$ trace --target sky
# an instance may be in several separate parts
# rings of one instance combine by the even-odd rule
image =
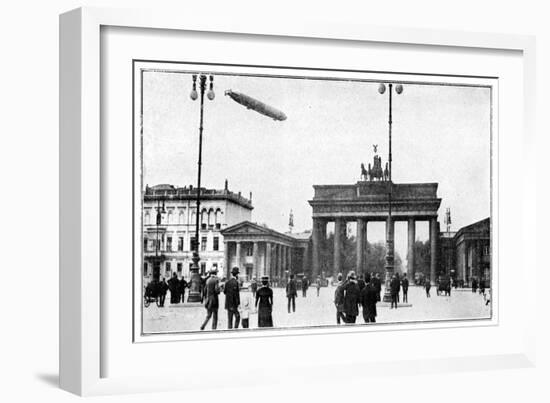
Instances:
[[[312,228],[312,210],[308,202],[313,196],[313,184],[354,184],[360,179],[360,163],[372,163],[374,153],[372,145],[376,143],[384,166],[388,155],[388,92],[379,95],[377,82],[225,75],[217,73],[214,78],[215,100],[204,99],[204,117],[202,187],[222,189],[227,178],[230,190],[247,196],[252,192],[253,211],[252,220],[283,232],[288,230],[288,218],[291,208],[294,214],[294,233]],[[452,216],[452,231],[490,216],[490,89],[485,87],[415,84],[405,84],[402,95],[393,94],[392,165],[393,183],[439,182],[438,195],[442,200],[438,213],[443,231],[445,210],[449,206]],[[190,100],[192,81],[190,73],[145,71],[143,86],[143,183],[150,186],[161,183],[179,186],[196,186],[198,149],[199,101]],[[223,93],[229,89],[246,94],[284,112],[288,118],[284,121],[276,121],[240,105]],[[407,236],[405,224],[397,222],[395,232],[395,250],[405,259]],[[368,237],[369,242],[384,240],[384,224],[369,224]],[[428,240],[428,223],[417,223],[417,239]],[[350,232],[354,235],[355,225],[350,223]],[[437,83],[445,80],[437,76]]]

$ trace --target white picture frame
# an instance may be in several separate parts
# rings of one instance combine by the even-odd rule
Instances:
[[[264,38],[286,38],[298,42],[308,40],[335,40],[351,43],[376,43],[380,46],[391,45],[474,50],[478,52],[503,51],[515,52],[521,60],[523,97],[520,101],[522,108],[522,125],[517,136],[524,144],[532,141],[534,134],[535,45],[532,36],[489,34],[347,25],[308,20],[282,26],[277,21],[214,17],[198,20],[179,14],[146,10],[113,10],[97,8],[85,8],[69,12],[60,16],[60,315],[60,383],[62,388],[80,395],[88,395],[195,388],[207,385],[204,375],[213,371],[198,360],[194,361],[194,377],[170,376],[148,376],[148,381],[123,369],[111,372],[105,362],[117,347],[105,336],[106,317],[112,315],[101,302],[102,292],[101,279],[107,245],[102,240],[102,210],[106,178],[104,148],[101,139],[102,124],[101,81],[101,31],[106,27],[167,30],[186,32],[219,33],[250,36],[260,41]],[[466,356],[460,350],[422,354],[410,353],[399,361],[391,357],[377,362],[359,357],[351,361],[334,358],[310,363],[308,374],[303,374],[303,363],[278,361],[257,378],[259,383],[271,383],[271,372],[285,368],[284,376],[291,377],[297,374],[322,381],[324,375],[314,368],[323,365],[355,371],[360,367],[363,375],[407,369],[415,372],[429,364],[432,371],[531,366],[534,362],[535,302],[534,289],[525,302],[532,310],[521,321],[521,336],[514,334],[514,343],[485,355],[478,352]],[[346,342],[356,343],[362,332],[302,337],[297,334],[284,338],[250,339],[246,341],[251,348],[265,348],[265,343],[272,343],[274,351],[288,340],[299,346],[309,337],[333,341],[347,336]],[[526,234],[535,232],[534,222],[524,219],[519,228],[524,241],[521,245],[523,258],[522,272],[528,279],[536,276],[535,254],[527,253],[529,244]],[[466,329],[449,328],[442,330],[441,326],[424,326],[423,331],[428,335],[460,333],[461,337],[467,337]],[[150,343],[139,347],[145,367],[163,343]],[[508,321],[504,316],[501,322],[485,329],[485,338],[501,337]],[[245,341],[237,339],[225,340],[215,338],[209,343],[223,343],[223,348],[241,347]],[[526,208],[535,202],[525,195],[516,195]],[[233,375],[221,380],[221,384],[239,383],[239,376]],[[497,259],[502,260],[513,252],[502,248]],[[193,340],[199,346],[208,346],[208,341]],[[531,178],[523,178],[522,185],[529,186]],[[503,292],[500,299],[512,297]],[[500,163],[509,161],[499,155]],[[506,288],[505,278],[499,284]],[[506,214],[506,206],[498,213]]]

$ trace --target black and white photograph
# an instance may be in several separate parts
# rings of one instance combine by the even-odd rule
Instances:
[[[147,334],[359,326],[491,319],[493,303],[492,226],[492,159],[495,79],[458,80],[444,76],[420,77],[360,72],[300,70],[246,66],[198,66],[188,63],[139,61],[134,68],[134,150],[135,198],[135,246],[141,250],[141,259],[135,263],[135,278],[143,284],[135,302],[142,313],[141,334]]]

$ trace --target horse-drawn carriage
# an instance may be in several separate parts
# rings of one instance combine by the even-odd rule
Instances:
[[[164,281],[153,280],[146,285],[144,292],[144,306],[147,307],[152,303],[155,302],[158,307],[162,306],[161,295],[166,295],[167,285]]]

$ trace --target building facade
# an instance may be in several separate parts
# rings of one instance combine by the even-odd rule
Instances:
[[[473,277],[479,281],[484,281],[488,287],[491,280],[491,258],[490,217],[482,220],[461,228],[456,234],[454,238],[456,251],[456,275],[458,280],[463,280],[465,284],[470,284]]]
[[[443,276],[449,276],[463,284],[470,285],[473,278],[479,281],[484,281],[488,287],[491,280],[491,248],[490,225],[490,218],[486,218],[462,228],[456,232],[441,232],[439,243],[439,266],[438,275]]]
[[[171,185],[158,185],[151,187],[147,186],[143,196],[142,222],[143,234],[142,242],[143,252],[143,276],[170,276],[175,272],[181,273],[184,277],[189,278],[189,269],[192,263],[192,246],[195,239],[197,189],[193,187],[175,187]],[[237,193],[229,191],[227,181],[224,190],[202,188],[200,197],[199,238],[200,271],[203,273],[215,267],[224,272],[224,242],[222,230],[243,221],[250,220],[253,208],[250,195],[248,199]]]
[[[229,277],[229,270],[235,266],[240,268],[240,276],[247,280],[258,279],[262,276],[269,276],[272,283],[276,285],[283,283],[289,273],[304,273],[308,261],[311,233],[295,234],[279,232],[262,225],[246,221],[222,230],[224,240],[225,262],[225,269],[224,276]]]

